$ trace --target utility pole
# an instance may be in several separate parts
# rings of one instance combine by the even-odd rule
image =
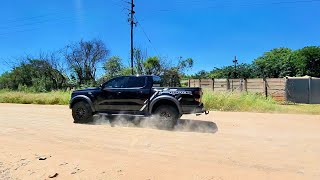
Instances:
[[[235,55],[233,62],[234,64],[234,78],[237,78],[237,71],[236,73],[237,63],[238,61]]]
[[[134,4],[134,0],[131,0],[131,9],[130,13],[131,17],[130,17],[131,33],[131,69],[132,75],[134,75],[133,60],[134,47],[133,46],[133,30],[135,22],[134,21],[134,16],[135,12],[134,9],[135,5]]]

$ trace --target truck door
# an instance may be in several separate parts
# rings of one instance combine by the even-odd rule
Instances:
[[[129,77],[119,77],[110,80],[103,85],[101,93],[95,98],[97,98],[96,105],[96,109],[101,112],[116,113],[117,113],[122,110],[125,105],[126,107],[126,101],[123,97],[123,93]]]
[[[144,110],[148,108],[147,107],[146,104],[149,97],[150,92],[150,88],[147,87],[147,77],[131,76],[130,76],[127,82],[126,87],[123,91],[123,96],[126,101],[127,106],[123,108],[127,111],[137,114],[143,114]]]

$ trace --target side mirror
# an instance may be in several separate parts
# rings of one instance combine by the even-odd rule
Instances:
[[[107,87],[102,84],[98,87],[102,90],[105,91],[109,90],[108,89],[108,87]]]

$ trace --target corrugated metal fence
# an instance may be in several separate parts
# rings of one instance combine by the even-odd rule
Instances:
[[[286,82],[286,99],[289,101],[297,102],[298,103],[319,104],[320,104],[320,78],[304,77],[300,78],[288,78]]]

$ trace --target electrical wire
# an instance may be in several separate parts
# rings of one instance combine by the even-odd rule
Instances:
[[[41,25],[45,23],[60,22],[68,23],[74,21],[79,20],[79,15],[80,12],[76,11],[74,12],[77,17],[71,16],[73,17],[58,17],[56,16],[64,15],[66,11],[59,9],[54,10],[53,8],[52,12],[47,13],[45,14],[32,16],[30,17],[25,17],[13,19],[5,22],[1,23],[0,30],[4,30],[7,32],[0,32],[0,36],[2,37],[9,34],[16,33],[26,32],[35,30],[40,29],[42,29],[38,26]],[[123,7],[121,5],[114,3],[116,2],[112,2],[110,3],[114,5]],[[82,22],[83,20],[84,19],[80,19]]]
[[[42,22],[38,23],[34,23],[33,25],[41,24],[46,23],[60,24],[64,24],[69,23],[75,21],[76,21],[79,19],[75,17],[73,18],[56,19],[54,19],[59,21],[54,21],[46,20]],[[32,31],[37,30],[42,28],[41,26],[37,26],[35,27],[31,26],[31,27],[27,29],[23,29],[19,30],[20,29],[15,30],[11,30],[7,32],[1,33],[0,32],[0,37],[5,37],[3,36],[15,33],[19,33]],[[83,22],[83,19],[82,20]]]
[[[255,6],[272,5],[280,5],[285,4],[283,5],[293,4],[312,3],[319,3],[320,1],[320,0],[297,0],[293,1],[288,1],[270,2],[264,2],[266,3],[260,2],[261,3],[257,2],[246,3],[235,5],[237,4],[232,4],[232,1],[223,1],[228,3],[224,5],[216,5],[204,7],[206,9],[222,8],[231,7],[251,7]],[[176,11],[179,9],[160,9],[156,11],[165,12]],[[199,0],[194,0],[190,3],[196,3],[203,4],[203,1]],[[175,1],[177,5],[178,4],[185,4],[190,2],[181,1]],[[209,2],[218,2],[215,0],[211,1]]]
[[[151,41],[149,37],[144,29],[141,24],[138,20],[134,14],[134,18],[136,19],[137,23],[141,29],[144,34],[146,38],[153,48],[159,57],[160,57],[160,54],[159,53]]]

